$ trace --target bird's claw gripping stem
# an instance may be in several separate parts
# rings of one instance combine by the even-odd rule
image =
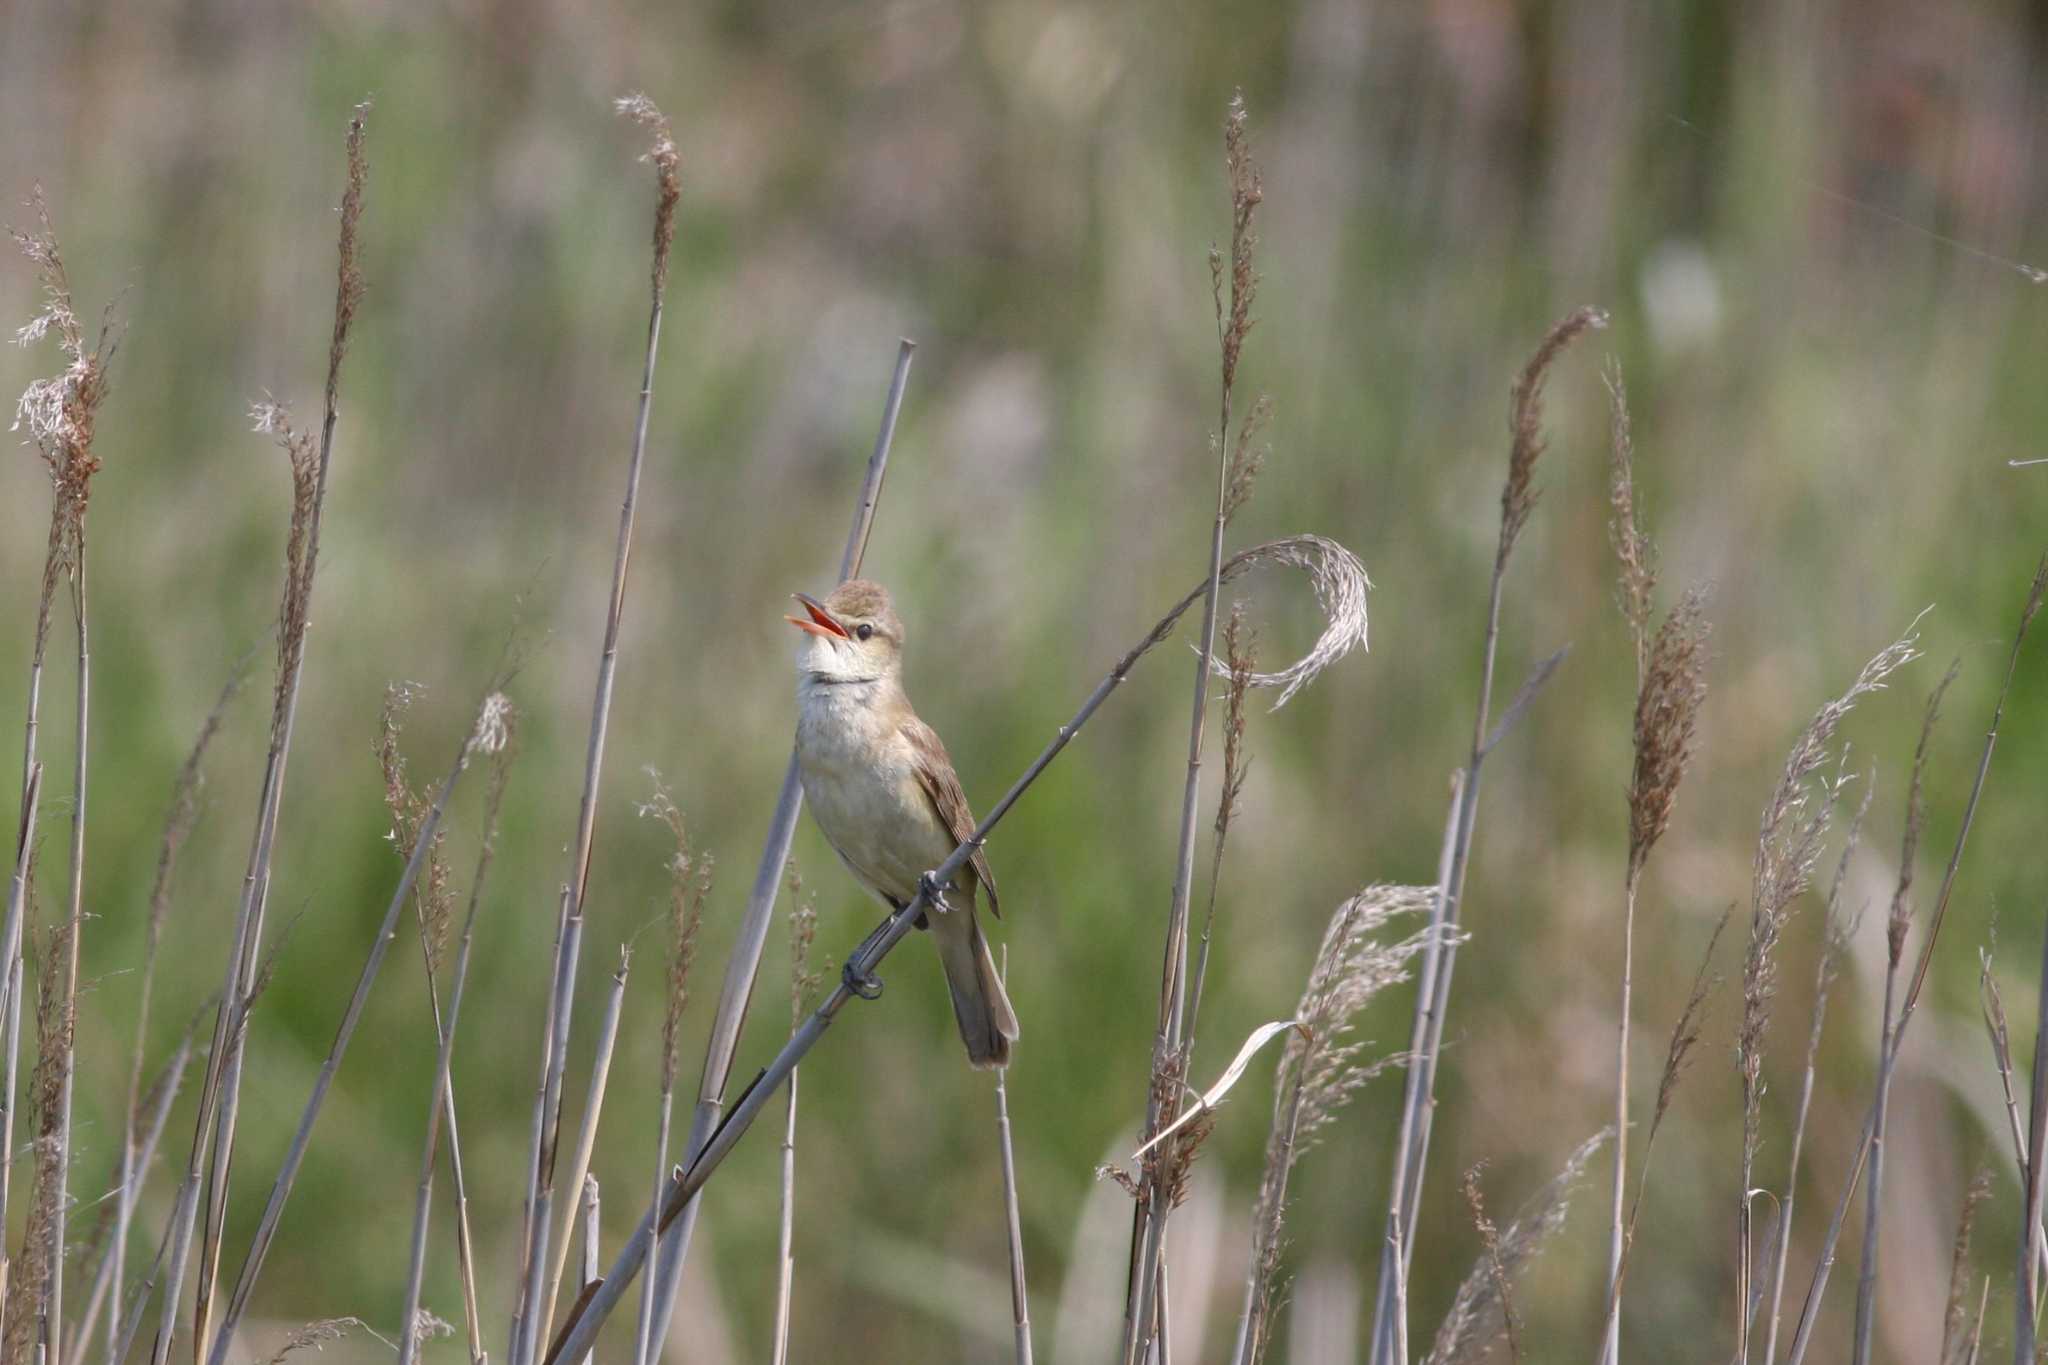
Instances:
[[[883,981],[863,968],[864,954],[857,954],[845,963],[842,972],[842,983],[852,994],[861,999],[871,1001],[880,997],[883,991]]]
[[[941,914],[950,913],[952,909],[936,879],[934,871],[927,870],[919,875],[918,882],[918,891],[932,909]]]

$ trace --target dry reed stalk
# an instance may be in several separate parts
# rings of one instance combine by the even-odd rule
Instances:
[[[617,968],[612,977],[594,1054],[588,1090],[565,1187],[581,1190],[588,1175],[607,1088],[609,1071],[619,1027],[630,964],[630,948],[622,944]],[[552,1323],[575,1227],[577,1209],[573,1205],[565,1210],[553,1264],[545,1284],[544,1311],[536,1321],[544,1328]],[[535,1336],[536,1341],[545,1339],[545,1330]]]
[[[148,1269],[131,1292],[124,1319],[110,1318],[110,1332],[119,1327],[114,1348],[114,1359],[125,1361],[137,1333],[157,1277],[162,1269],[175,1221],[167,1218],[154,1256]]]
[[[10,1363],[43,1357],[55,1348],[47,1307],[58,1228],[59,1181],[58,1138],[61,1122],[62,1072],[68,1029],[75,1025],[75,1014],[68,1011],[60,966],[67,953],[66,941],[72,927],[68,917],[56,916],[44,932],[37,952],[36,1053],[29,1084],[35,1123],[27,1154],[32,1160],[32,1183],[18,1271],[10,1277],[6,1350]]]
[[[1996,699],[1971,788],[1916,961],[1915,972],[1893,1026],[1893,1044],[1881,1062],[1881,1074],[1896,1064],[1905,1031],[1914,1015],[1994,755],[2005,707],[2027,635],[2048,591],[2048,553],[2038,563],[2014,633],[2006,674]],[[1788,1360],[1789,1365],[1800,1365],[1818,1320],[1818,1308],[1834,1263],[1841,1229],[1870,1153],[1876,1115],[1874,1104],[1865,1120],[1848,1177],[1832,1217],[1804,1301]]]
[[[1380,991],[1406,979],[1409,961],[1424,948],[1428,930],[1389,945],[1369,937],[1400,917],[1427,913],[1434,904],[1435,887],[1375,885],[1346,900],[1331,917],[1307,980],[1276,1070],[1274,1107],[1260,1189],[1255,1207],[1245,1297],[1232,1359],[1238,1365],[1253,1365],[1263,1357],[1276,1292],[1289,1180],[1296,1162],[1311,1148],[1348,1100],[1391,1059],[1361,1061],[1364,1043],[1348,1038],[1359,1014]]]
[[[799,1075],[793,1067],[789,1079],[782,1150],[777,1285],[774,1319],[773,1365],[787,1365],[793,1285],[793,1238],[796,1122]],[[793,863],[788,875],[792,904],[789,916],[790,960],[790,1030],[793,1035],[811,1006],[823,975],[810,971],[808,961],[818,922],[815,901],[804,897],[802,878]],[[1002,1104],[1002,1070],[997,1076],[999,1112]],[[1000,1131],[1007,1145],[1007,1118],[1005,1114]],[[1013,1266],[1013,1276],[1021,1277],[1021,1270]]]
[[[1718,945],[1731,920],[1734,908],[1732,903],[1720,916],[1701,955],[1688,995],[1670,1034],[1652,1114],[1643,1145],[1636,1187],[1625,1224],[1621,1260],[1608,1293],[1606,1312],[1610,1322],[1618,1314],[1620,1294],[1630,1268],[1637,1225],[1650,1182],[1651,1161],[1657,1140],[1678,1086],[1688,1070],[1705,1025],[1705,1012],[1723,979],[1712,970]]]
[[[513,755],[517,721],[516,711],[506,702],[495,722],[502,734],[492,736],[491,762],[478,855],[452,969],[445,1017],[436,1016],[437,1062],[413,1217],[408,1275],[398,1354],[400,1365],[413,1365],[419,1346],[418,1324],[432,1192],[440,1126],[445,1112],[450,1121],[450,1165],[457,1174],[461,1171],[458,1134],[452,1123],[452,1054],[467,978],[475,927],[488,872],[494,857],[500,816]],[[463,1284],[465,1324],[472,1365],[483,1365],[484,1357],[465,1194],[458,1182],[457,1200],[458,1258]]]
[[[541,1331],[538,1321],[543,1270],[548,1262],[553,1219],[554,1171],[558,1154],[561,1091],[566,1065],[572,1003],[585,917],[573,912],[574,886],[565,882],[559,889],[558,931],[551,984],[544,1024],[540,1074],[531,1126],[533,1161],[524,1206],[525,1226],[508,1356],[509,1365],[528,1365]]]
[[[709,855],[692,855],[683,817],[658,772],[649,771],[654,780],[654,796],[640,807],[640,816],[660,819],[671,833],[676,849],[666,865],[670,875],[668,907],[669,947],[658,1106],[658,1134],[653,1198],[658,1199],[668,1176],[672,1102],[679,1061],[679,1031],[705,902],[712,888],[713,863]],[[656,1298],[654,1276],[644,1283],[636,1336],[635,1365],[647,1365],[652,1356],[652,1335]]]
[[[240,1028],[250,993],[244,988],[259,958],[272,847],[301,683],[321,520],[338,411],[339,376],[354,316],[366,288],[357,258],[357,237],[367,173],[364,145],[368,103],[356,106],[346,133],[347,180],[340,213],[336,299],[327,368],[323,425],[317,447],[290,427],[284,410],[267,402],[256,409],[257,428],[275,434],[291,458],[294,492],[279,613],[278,673],[273,692],[271,731],[252,844],[198,1105],[192,1149],[174,1213],[162,1321],[152,1353],[152,1365],[166,1365],[189,1257],[202,1177],[209,1185],[207,1246],[202,1248],[201,1291],[195,1302],[195,1354],[204,1355],[217,1270],[219,1225],[224,1212],[242,1063]]]
[[[414,900],[427,986],[430,1019],[438,1052],[450,1038],[450,1026],[444,1016],[439,976],[453,919],[454,892],[443,831],[436,834],[428,850],[426,868],[416,886]],[[420,688],[412,683],[387,685],[376,751],[384,782],[384,800],[393,822],[388,837],[402,865],[411,856],[428,803],[410,784],[406,763],[397,741],[402,720]],[[452,1079],[439,1090],[441,1114],[430,1121],[429,1152],[438,1148],[439,1126],[444,1121],[448,1130],[451,1183],[457,1212],[457,1252],[465,1286],[464,1315],[473,1360],[482,1356],[481,1331],[475,1308],[474,1275],[466,1179],[461,1157],[460,1129]],[[495,724],[505,730],[504,744],[509,744],[513,719],[509,703]],[[399,1351],[403,1354],[415,1314],[411,1310],[401,1322]],[[500,672],[500,682],[508,681],[515,669],[508,657]],[[501,756],[493,763],[493,788],[497,786],[503,767]],[[425,1177],[430,1192],[431,1166]]]
[[[1818,1055],[1831,988],[1863,915],[1860,908],[1852,914],[1843,910],[1842,895],[1848,868],[1859,843],[1862,825],[1876,789],[1874,772],[1866,781],[1863,796],[1848,826],[1825,905],[1822,946],[1818,956],[1806,1055],[1787,1163],[1786,1188],[1779,1206],[1778,1226],[1782,1229],[1775,1245],[1770,1290],[1771,1315],[1768,1321],[1764,1361],[1774,1363],[1781,1320],[1782,1300],[1806,1127],[1817,1073]]]
[[[647,1259],[650,1233],[660,1231],[662,1241],[801,1059],[819,1040],[855,995],[845,980],[867,977],[909,933],[928,906],[933,888],[946,885],[1147,653],[1170,636],[1178,621],[1203,597],[1206,585],[1198,585],[1169,610],[1109,671],[970,835],[923,883],[908,905],[886,917],[846,965],[842,979],[743,1094],[697,1154],[669,1180],[607,1272],[600,1290],[572,1311],[545,1361],[581,1356]],[[1234,555],[1223,565],[1222,580],[1227,583],[1262,563],[1294,568],[1306,574],[1326,625],[1308,652],[1281,671],[1253,675],[1253,686],[1279,688],[1283,701],[1364,641],[1365,569],[1348,549],[1321,537],[1303,535],[1267,542]]]
[[[1508,471],[1502,494],[1502,514],[1490,580],[1472,750],[1459,778],[1444,841],[1448,855],[1433,914],[1435,935],[1419,972],[1401,1117],[1397,1133],[1387,1219],[1380,1245],[1380,1263],[1370,1359],[1372,1365],[1386,1365],[1397,1334],[1392,1311],[1396,1281],[1405,1276],[1414,1253],[1413,1225],[1426,1167],[1436,1065],[1453,972],[1464,881],[1474,830],[1481,764],[1557,661],[1557,656],[1538,668],[1496,728],[1489,729],[1505,575],[1514,545],[1538,498],[1533,475],[1546,446],[1542,431],[1543,393],[1548,371],[1562,353],[1587,332],[1606,326],[1606,314],[1594,308],[1579,308],[1552,326],[1510,389]],[[1397,1269],[1389,1257],[1397,1246],[1405,1259]]]
[[[1015,1343],[1016,1365],[1032,1365],[1033,1353],[1028,1291],[1021,1226],[1021,1215],[1007,1094],[1007,1066],[996,1071],[995,1084],[999,1157],[1001,1163]],[[1001,975],[1007,981],[1007,948],[1005,944],[1002,957]],[[795,1075],[791,1074],[791,1111],[794,1115]],[[784,1365],[779,1358],[775,1365]]]
[[[68,865],[69,930],[63,935],[63,997],[58,1031],[57,1118],[48,1141],[55,1143],[51,1180],[42,1190],[52,1207],[39,1216],[49,1225],[44,1307],[53,1326],[47,1353],[48,1365],[62,1361],[62,1294],[68,1196],[80,936],[83,925],[84,834],[87,815],[90,670],[85,530],[91,480],[101,465],[92,448],[99,406],[107,394],[109,365],[114,349],[106,322],[92,338],[77,318],[70,280],[39,186],[29,202],[39,221],[36,232],[12,231],[15,243],[36,268],[44,293],[44,307],[14,338],[23,345],[53,334],[67,366],[60,375],[31,383],[18,400],[14,429],[28,428],[29,441],[44,462],[53,492],[49,543],[38,604],[23,785],[36,764],[36,709],[55,587],[60,576],[68,578],[76,640],[74,775]]]
[[[29,894],[42,775],[40,762],[28,768],[18,829],[17,848],[6,907],[7,943],[0,957],[0,986],[7,996],[4,1094],[0,1092],[0,1162],[0,1215],[4,1215],[11,1178],[14,1124],[16,1111],[16,1068],[21,977],[21,928]],[[5,1332],[4,1314],[10,1265],[5,1253],[5,1239],[0,1237],[0,1334]]]
[[[1752,898],[1743,974],[1743,1007],[1737,1044],[1744,1120],[1738,1204],[1737,1362],[1748,1365],[1751,1344],[1747,1306],[1754,1278],[1752,1211],[1755,1159],[1761,1144],[1762,1058],[1777,981],[1776,947],[1799,897],[1808,887],[1832,818],[1840,778],[1831,784],[1821,771],[1834,758],[1834,737],[1841,723],[1862,698],[1883,688],[1889,675],[1918,656],[1916,626],[1872,658],[1845,692],[1824,704],[1796,737],[1780,776],[1763,808],[1754,859]]]
[[[2026,1178],[2028,1142],[2017,1099],[2010,1048],[2009,1029],[1992,965],[1992,950],[1980,949],[1980,1002],[2001,1087],[2019,1180],[2023,1187]],[[2048,1279],[2048,1237],[2037,1228],[2036,1280]]]
[[[1486,1214],[1480,1178],[1486,1163],[1482,1161],[1469,1168],[1464,1175],[1461,1187],[1475,1231],[1480,1238],[1485,1260],[1501,1310],[1503,1329],[1511,1361],[1518,1362],[1522,1359],[1520,1324],[1513,1303],[1510,1283],[1502,1255],[1498,1229]]]
[[[1969,1254],[1973,1228],[1979,1206],[1989,1197],[1991,1183],[1991,1171],[1981,1166],[1966,1189],[1952,1245],[1951,1268],[1945,1307],[1940,1351],[1937,1357],[1938,1365],[1958,1365],[1958,1358],[1968,1350],[1968,1338],[1964,1332],[1965,1300],[1969,1275]]]
[[[528,1365],[545,1337],[546,1315],[552,1312],[555,1284],[560,1266],[544,1280],[540,1277],[549,1260],[547,1220],[553,1197],[554,1143],[559,1130],[561,1079],[575,983],[573,938],[580,933],[628,577],[639,487],[650,420],[654,378],[680,189],[680,155],[669,121],[644,93],[616,99],[615,111],[649,131],[653,140],[645,159],[655,168],[657,183],[650,280],[650,307],[642,376],[592,707],[583,784],[567,882],[558,917],[556,946],[541,1085],[543,1117],[535,1129],[526,1217],[524,1292],[519,1296],[508,1365]]]
[[[1483,1330],[1491,1319],[1506,1321],[1506,1306],[1500,1297],[1502,1286],[1510,1285],[1527,1268],[1553,1235],[1562,1228],[1572,1199],[1596,1151],[1612,1133],[1604,1129],[1576,1148],[1560,1171],[1516,1215],[1463,1281],[1424,1361],[1424,1365],[1445,1365],[1478,1359],[1501,1333]]]
[[[1251,313],[1259,282],[1253,221],[1263,195],[1261,180],[1248,148],[1246,103],[1240,90],[1229,103],[1224,126],[1225,170],[1231,197],[1231,231],[1228,258],[1212,247],[1210,261],[1220,353],[1219,423],[1216,429],[1217,485],[1193,685],[1175,872],[1166,929],[1158,1022],[1148,1086],[1144,1137],[1149,1140],[1179,1117],[1181,1088],[1188,1064],[1189,917],[1195,862],[1198,811],[1210,678],[1214,664],[1224,536],[1233,511],[1233,483],[1241,481],[1247,498],[1255,471],[1248,465],[1234,481],[1231,430],[1234,388],[1242,347],[1254,325]],[[1136,1365],[1155,1334],[1155,1292],[1163,1262],[1165,1226],[1173,1206],[1166,1189],[1174,1174],[1154,1169],[1135,1200],[1124,1329],[1125,1365]]]
[[[686,1143],[686,1158],[693,1159],[709,1140],[724,1112],[733,1064],[746,1020],[779,889],[801,811],[803,793],[793,746],[732,951],[727,961],[707,1043],[698,1094]],[[858,576],[876,513],[916,342],[900,339],[878,433],[866,465],[864,478],[839,566],[839,582]],[[698,1211],[692,1206],[662,1238],[651,1288],[656,1300],[650,1339],[665,1342]],[[668,1176],[665,1169],[658,1178],[657,1191]]]
[[[2048,936],[2044,936],[2038,995],[2037,1029],[2031,1080],[2031,1100],[2022,1225],[2016,1270],[2017,1292],[2015,1298],[2015,1365],[2034,1365],[2039,1317],[2040,1286],[2035,1273],[2037,1257],[2043,1246],[2041,1230],[2044,1207],[2044,1150],[2048,1150]]]
[[[141,1086],[157,959],[170,900],[170,885],[180,852],[200,814],[200,793],[204,779],[201,765],[205,754],[224,721],[227,708],[246,680],[253,653],[238,661],[202,724],[192,747],[174,780],[147,909],[145,948],[138,991],[137,1020],[123,1124],[122,1150],[112,1247],[79,1334],[80,1348],[89,1340],[100,1306],[109,1292],[118,1306],[124,1281],[126,1246],[146,1157],[137,1163],[136,1126],[142,1099]],[[110,1332],[109,1352],[118,1344]],[[108,1365],[121,1365],[110,1353]]]
[[[1992,966],[1993,957],[1990,949],[1980,949],[1980,1005],[1986,1025],[1996,1070],[1999,1076],[2017,1165],[2023,1181],[2027,1157],[2027,1138],[2020,1115],[2014,1083],[2008,1023]]]
[[[1868,1365],[1873,1327],[1881,1231],[1886,1122],[1891,1069],[1884,1064],[1893,1044],[1892,1018],[1899,969],[1911,920],[1911,889],[1917,846],[1926,821],[1924,778],[1928,750],[1944,694],[1957,676],[1960,660],[1952,664],[1929,698],[1911,770],[1897,881],[1887,918],[1887,965],[1879,1036],[1879,1079],[1875,1099],[1862,1251],[1853,1333],[1852,1365]]]
[[[1611,535],[1619,567],[1618,595],[1634,649],[1637,687],[1632,727],[1633,767],[1628,791],[1629,837],[1624,887],[1623,953],[1616,1060],[1616,1111],[1607,1290],[1609,1303],[1601,1358],[1608,1365],[1619,1363],[1620,1281],[1626,1234],[1624,1213],[1629,1125],[1628,1069],[1632,1005],[1634,928],[1641,877],[1651,851],[1669,825],[1677,791],[1695,752],[1697,719],[1706,694],[1707,639],[1711,628],[1704,616],[1705,590],[1690,588],[1652,634],[1651,623],[1657,578],[1652,545],[1641,527],[1634,489],[1631,423],[1619,364],[1610,361],[1607,377],[1611,403]]]
[[[1987,1275],[1983,1281],[1980,1293],[1980,1301],[1968,1345],[1965,1365],[1977,1365],[1979,1358],[1991,1277]]]
[[[1242,602],[1234,602],[1224,629],[1224,657],[1228,675],[1224,737],[1224,772],[1214,821],[1209,884],[1201,937],[1188,1004],[1185,1050],[1192,1051],[1209,961],[1221,868],[1232,822],[1240,807],[1250,761],[1245,749],[1245,703],[1256,668],[1257,634],[1246,622]]]
[[[390,901],[280,1167],[209,1350],[208,1365],[224,1365],[235,1329],[244,1315],[308,1147],[312,1131],[397,928],[398,920],[419,878],[450,799],[474,752],[493,752],[507,741],[504,719],[509,707],[502,694],[493,691],[483,700],[433,804],[419,828],[415,847]]]
[[[590,1292],[597,1282],[600,1262],[601,1216],[601,1194],[599,1182],[594,1175],[586,1173],[583,1178],[582,1226],[579,1297]],[[578,1365],[592,1365],[592,1353],[585,1353]]]
[[[124,1231],[122,1197],[130,1181],[139,1189],[141,1173],[146,1171],[153,1160],[190,1059],[195,1018],[172,1055],[153,1082],[139,1098],[135,1124],[129,1125],[129,1136],[115,1165],[112,1202],[104,1202],[87,1241],[78,1247],[77,1258],[81,1264],[96,1264],[85,1311],[69,1334],[64,1355],[76,1362],[91,1348],[101,1314],[109,1300],[116,1267],[117,1233]],[[132,1218],[132,1206],[125,1216]]]

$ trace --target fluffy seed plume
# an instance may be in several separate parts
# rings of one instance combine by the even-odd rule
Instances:
[[[1249,757],[1245,751],[1245,700],[1256,671],[1257,642],[1256,631],[1246,620],[1242,603],[1234,603],[1223,632],[1223,655],[1228,676],[1224,738],[1224,777],[1214,824],[1218,862],[1232,822],[1238,809],[1249,770]]]
[[[1610,504],[1613,512],[1609,535],[1619,566],[1618,602],[1631,634],[1640,686],[1648,670],[1652,610],[1657,577],[1654,549],[1642,526],[1634,484],[1632,426],[1620,364],[1610,356],[1604,375],[1610,398]]]
[[[1737,1042],[1745,1097],[1745,1167],[1760,1141],[1761,1062],[1770,1004],[1776,989],[1775,949],[1795,901],[1808,886],[1832,817],[1836,788],[1824,779],[1814,780],[1830,758],[1837,728],[1862,698],[1882,689],[1890,674],[1919,656],[1917,631],[1912,630],[1871,658],[1847,691],[1823,705],[1796,738],[1777,783],[1763,809],[1754,861],[1750,928],[1743,975],[1743,1014]]]
[[[1502,494],[1502,514],[1496,560],[1496,573],[1504,566],[1538,499],[1533,473],[1547,445],[1542,432],[1543,388],[1550,367],[1569,346],[1587,332],[1604,327],[1609,319],[1603,310],[1583,306],[1553,325],[1516,379],[1510,392],[1510,447],[1509,470]]]
[[[1409,961],[1428,944],[1428,929],[1390,944],[1372,937],[1401,915],[1426,915],[1434,905],[1436,887],[1375,885],[1346,900],[1331,917],[1296,1010],[1296,1029],[1289,1035],[1276,1070],[1274,1111],[1261,1183],[1254,1211],[1252,1251],[1243,1334],[1255,1361],[1263,1350],[1279,1278],[1288,1183],[1293,1167],[1357,1091],[1393,1058],[1364,1061],[1361,1055],[1367,1043],[1349,1036],[1358,1015],[1379,992],[1405,979]]]
[[[48,544],[38,607],[33,658],[39,667],[47,641],[51,607],[59,578],[74,571],[83,557],[84,523],[92,479],[101,464],[92,450],[97,413],[108,392],[108,371],[115,347],[106,322],[90,338],[77,316],[71,283],[41,188],[36,186],[27,204],[38,221],[34,231],[8,230],[17,247],[35,267],[43,289],[43,308],[14,335],[17,344],[26,347],[54,335],[66,365],[59,374],[30,382],[18,400],[12,430],[24,431],[44,463],[53,494]]]
[[[1251,314],[1260,279],[1254,262],[1258,239],[1253,230],[1253,218],[1263,198],[1262,179],[1251,157],[1247,133],[1248,114],[1242,91],[1237,91],[1229,104],[1225,125],[1226,172],[1232,198],[1232,228],[1227,267],[1221,250],[1212,247],[1210,254],[1212,283],[1221,348],[1221,369],[1224,398],[1224,429],[1229,425],[1229,395],[1233,387],[1243,343],[1255,324]],[[1228,282],[1228,300],[1226,308],[1225,292],[1226,273]]]
[[[1929,697],[1911,771],[1897,880],[1887,919],[1888,964],[1896,968],[1901,961],[1911,917],[1911,890],[1918,844],[1926,822],[1924,776],[1929,748],[1944,695],[1957,676],[1960,666],[1960,659],[1952,663]]]
[[[1469,1168],[1462,1179],[1461,1187],[1474,1228],[1481,1241],[1484,1256],[1501,1310],[1502,1322],[1511,1360],[1519,1361],[1521,1357],[1519,1321],[1513,1304],[1511,1288],[1501,1250],[1501,1241],[1498,1229],[1486,1213],[1481,1182],[1485,1163],[1481,1161]]]
[[[1230,450],[1223,503],[1223,514],[1227,524],[1249,502],[1257,479],[1271,453],[1270,443],[1264,439],[1272,418],[1273,406],[1270,396],[1261,393],[1241,425]]]
[[[1309,651],[1287,667],[1272,673],[1251,672],[1248,685],[1261,689],[1278,688],[1282,690],[1272,709],[1277,710],[1326,668],[1356,648],[1368,647],[1367,595],[1372,585],[1361,562],[1345,547],[1319,536],[1302,535],[1264,543],[1236,554],[1223,563],[1220,582],[1227,583],[1258,564],[1276,564],[1306,573],[1326,625]],[[1202,591],[1198,587],[1160,625],[1168,632],[1181,613],[1200,600]],[[1213,665],[1219,676],[1229,677],[1229,660],[1220,654]]]
[[[1556,1177],[1543,1187],[1499,1234],[1496,1248],[1486,1251],[1460,1286],[1423,1365],[1444,1365],[1478,1359],[1502,1332],[1492,1324],[1505,1322],[1498,1283],[1512,1283],[1520,1277],[1548,1241],[1562,1227],[1590,1161],[1613,1131],[1604,1128],[1574,1151]]]
[[[318,505],[320,498],[320,448],[314,434],[295,425],[289,405],[267,396],[250,407],[253,432],[269,436],[287,458],[293,489],[285,553],[285,577],[279,605],[278,630],[278,675],[273,694],[273,731],[281,727],[294,674],[304,653],[302,647],[310,609]]]
[[[1706,589],[1690,588],[1663,621],[1649,647],[1642,673],[1633,724],[1634,764],[1628,798],[1630,817],[1629,861],[1632,869],[1640,870],[1656,842],[1668,828],[1678,788],[1695,752],[1697,719],[1706,694],[1707,643],[1712,629],[1705,616]]]
[[[680,197],[680,154],[668,119],[648,96],[638,92],[614,100],[614,111],[651,132],[654,140],[644,158],[656,168],[659,195],[653,233],[652,287],[657,304],[665,293],[671,249],[675,233],[675,215]]]
[[[1956,1365],[1968,1356],[1969,1341],[1965,1328],[1965,1299],[1970,1277],[1970,1248],[1975,1220],[1979,1208],[1990,1195],[1992,1177],[1989,1168],[1979,1167],[1965,1193],[1952,1246],[1951,1269],[1945,1307],[1941,1353],[1938,1357],[1939,1365]]]
[[[659,772],[649,767],[654,793],[638,807],[639,816],[659,820],[670,832],[675,848],[667,864],[669,873],[668,914],[670,945],[663,1033],[662,1085],[664,1092],[673,1088],[679,1057],[679,1032],[705,904],[713,885],[714,861],[709,855],[692,852],[684,817]]]
[[[367,179],[366,134],[370,102],[366,100],[354,108],[345,137],[347,178],[339,213],[337,292],[325,394],[326,426],[331,431],[336,412],[339,373],[346,354],[355,314],[366,292],[366,280],[359,261],[358,234]]]
[[[352,1330],[369,1330],[360,1318],[352,1317],[339,1317],[311,1322],[294,1331],[279,1350],[269,1360],[266,1365],[282,1365],[292,1354],[310,1348],[320,1352],[326,1345],[344,1340]]]
[[[412,703],[423,689],[416,683],[394,682],[386,686],[375,750],[384,787],[383,799],[392,821],[387,837],[402,865],[409,862],[433,803],[412,786],[400,743],[401,732]],[[436,828],[428,847],[426,863],[414,884],[413,897],[430,975],[438,971],[444,955],[455,896],[445,852],[445,829]]]

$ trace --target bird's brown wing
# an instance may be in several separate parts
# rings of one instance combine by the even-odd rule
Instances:
[[[904,733],[912,748],[915,768],[919,781],[941,820],[957,842],[965,842],[974,834],[976,822],[953,766],[941,740],[929,726],[913,716],[906,723]],[[996,884],[983,848],[975,848],[970,859],[970,865],[986,893],[991,911],[1000,916]]]

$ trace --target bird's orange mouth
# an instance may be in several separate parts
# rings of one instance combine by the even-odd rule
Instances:
[[[849,639],[849,633],[819,602],[805,594],[799,592],[792,595],[805,607],[810,619],[786,616],[788,622],[799,629],[827,639]]]

